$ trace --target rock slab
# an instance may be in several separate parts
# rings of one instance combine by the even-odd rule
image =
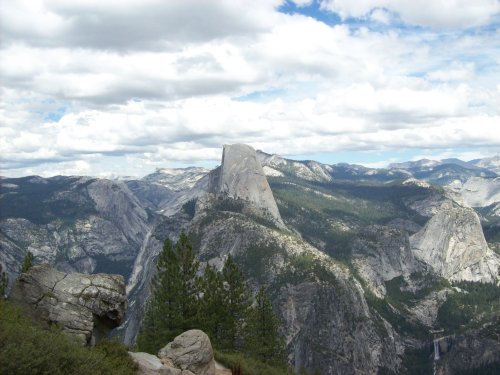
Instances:
[[[209,337],[203,331],[194,329],[185,332],[178,336],[171,342],[159,351],[158,356],[164,363],[171,363],[176,367],[184,371],[190,371],[195,375],[215,375],[215,364],[213,351]]]
[[[446,205],[442,205],[440,209],[426,224],[421,230],[410,237],[410,242],[413,254],[417,258],[431,266],[437,274],[449,280],[456,281],[463,280],[481,282],[496,282],[499,275],[500,263],[500,257],[488,248],[478,216],[471,208],[462,206],[454,202]]]
[[[256,152],[252,147],[242,144],[235,144],[231,145],[224,145],[223,150],[222,162],[220,167],[211,172],[209,176],[208,191],[215,194],[222,194],[230,198],[243,200],[249,202],[258,209],[269,214],[278,223],[283,225],[279,211],[270,187],[262,167],[257,157]]]
[[[67,273],[58,271],[48,265],[39,265],[31,268],[28,272],[21,274],[13,287],[9,297],[11,301],[19,305],[30,315],[42,322],[61,325],[64,331],[81,341],[83,345],[93,346],[103,338],[107,337],[110,330],[118,326],[123,322],[127,307],[124,279],[122,275]]]

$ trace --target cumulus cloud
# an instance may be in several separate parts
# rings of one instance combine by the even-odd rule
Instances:
[[[414,6],[408,1],[322,1],[322,7],[346,17],[361,17],[384,28],[342,22],[331,26],[311,16],[283,14],[278,11],[281,1],[172,1],[146,0],[104,1],[21,0],[2,4],[1,20],[0,72],[2,80],[0,111],[1,174],[103,174],[114,173],[142,175],[157,167],[208,163],[213,165],[220,161],[221,144],[243,142],[265,151],[291,155],[308,155],[349,150],[446,149],[459,147],[492,148],[500,146],[497,128],[500,117],[500,91],[498,87],[499,31],[489,28],[466,32],[468,26],[483,25],[497,13],[493,2],[478,0],[476,9],[462,19],[451,10],[450,1],[434,2],[424,20],[416,22],[407,14]],[[396,16],[410,23],[455,27],[459,19],[464,22],[460,31],[409,30],[390,27]],[[313,3],[303,0],[295,2],[299,8]]]
[[[380,9],[384,9],[392,11],[398,14],[404,22],[411,24],[439,28],[455,28],[474,27],[487,24],[493,18],[499,15],[500,11],[500,3],[496,0],[477,0],[473,1],[465,0],[443,0],[439,1],[429,0],[420,1],[408,0],[322,0],[321,3],[322,8],[339,14],[343,18],[356,17],[356,18],[368,16],[373,10]]]
[[[259,0],[250,2],[237,0],[200,1],[192,0],[180,0],[166,1],[156,0],[90,1],[44,0],[19,0],[3,2],[1,19],[4,43],[19,41],[33,45],[49,47],[77,47],[122,50],[146,49],[150,50],[181,49],[187,44],[232,36],[251,35],[265,30],[276,21],[276,14],[272,11],[281,2],[274,0]]]

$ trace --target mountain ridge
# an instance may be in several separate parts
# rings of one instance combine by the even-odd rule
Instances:
[[[407,368],[408,352],[424,348],[430,343],[430,330],[440,329],[442,307],[462,293],[449,285],[457,279],[495,281],[495,269],[475,266],[477,260],[491,258],[493,266],[499,257],[487,248],[499,242],[498,218],[487,203],[495,204],[496,178],[464,175],[465,183],[455,192],[445,179],[430,175],[430,183],[417,179],[408,171],[369,168],[347,164],[327,165],[312,161],[293,161],[238,145],[227,147],[218,172],[193,169],[156,172],[139,180],[115,181],[76,177],[1,179],[0,260],[13,278],[28,244],[58,267],[89,271],[119,267],[126,278],[130,308],[126,323],[119,332],[127,343],[133,342],[147,298],[149,281],[154,273],[154,263],[165,239],[176,240],[182,230],[188,232],[202,262],[219,268],[230,253],[243,270],[253,290],[264,284],[269,289],[283,325],[282,332],[286,338],[288,359],[295,369],[319,367],[324,373],[366,374],[385,369],[396,373]],[[444,256],[451,253],[450,271],[439,267],[441,260],[418,255],[422,246]],[[474,353],[475,363],[460,363],[465,369],[480,362],[482,354]],[[470,258],[459,256],[474,245],[479,245]],[[129,244],[128,251],[110,251],[104,247],[120,249],[125,242]],[[471,324],[488,324],[479,316],[471,318]],[[483,187],[476,192],[466,188],[468,182]],[[481,204],[472,210],[467,202]],[[439,231],[447,233],[443,238],[436,238]],[[458,269],[465,277],[454,278]],[[29,208],[39,208],[36,215]]]

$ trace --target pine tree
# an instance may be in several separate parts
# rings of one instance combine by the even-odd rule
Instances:
[[[201,281],[201,285],[200,289],[203,296],[199,302],[199,319],[200,327],[210,338],[214,347],[221,348],[223,339],[223,324],[227,316],[226,298],[224,288],[222,274],[216,270],[213,266],[207,265],[204,272],[204,275]]]
[[[19,270],[20,273],[24,273],[28,271],[33,265],[34,256],[33,255],[30,251],[28,251]]]
[[[193,328],[197,325],[198,311],[197,301],[199,293],[199,281],[197,275],[199,268],[199,263],[196,258],[191,244],[186,234],[182,232],[175,248],[176,253],[179,259],[180,285],[179,306],[182,318],[179,325],[182,330],[180,333]]]
[[[195,258],[192,247],[186,235],[182,233],[174,249],[170,240],[166,240],[157,261],[157,272],[151,283],[151,295],[141,327],[137,342],[138,348],[143,351],[155,353],[179,334],[196,326],[197,308],[196,304],[199,284],[196,275],[199,264]]]
[[[226,312],[222,324],[222,336],[221,349],[230,350],[237,350],[241,349],[244,334],[243,329],[244,323],[248,316],[249,310],[251,303],[250,295],[243,275],[230,255],[229,254],[222,271],[222,277],[224,285],[225,301]]]
[[[267,363],[280,366],[285,365],[285,357],[284,342],[279,333],[279,320],[273,311],[271,303],[264,287],[261,287],[256,297],[256,305],[251,310],[247,326],[246,346],[249,354]]]
[[[0,265],[0,300],[4,298],[5,297],[5,293],[8,285],[8,278],[6,274],[3,270],[1,263]]]

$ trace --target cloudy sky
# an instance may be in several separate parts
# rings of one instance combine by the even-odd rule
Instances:
[[[422,158],[460,157],[466,160],[500,153],[500,0],[169,0],[4,0],[0,2],[0,174],[5,176],[74,174],[93,175],[113,174],[143,176],[158,167],[213,166],[219,162],[223,143],[247,143],[259,149],[297,159],[312,159],[328,163],[349,162],[381,167],[388,162]]]

